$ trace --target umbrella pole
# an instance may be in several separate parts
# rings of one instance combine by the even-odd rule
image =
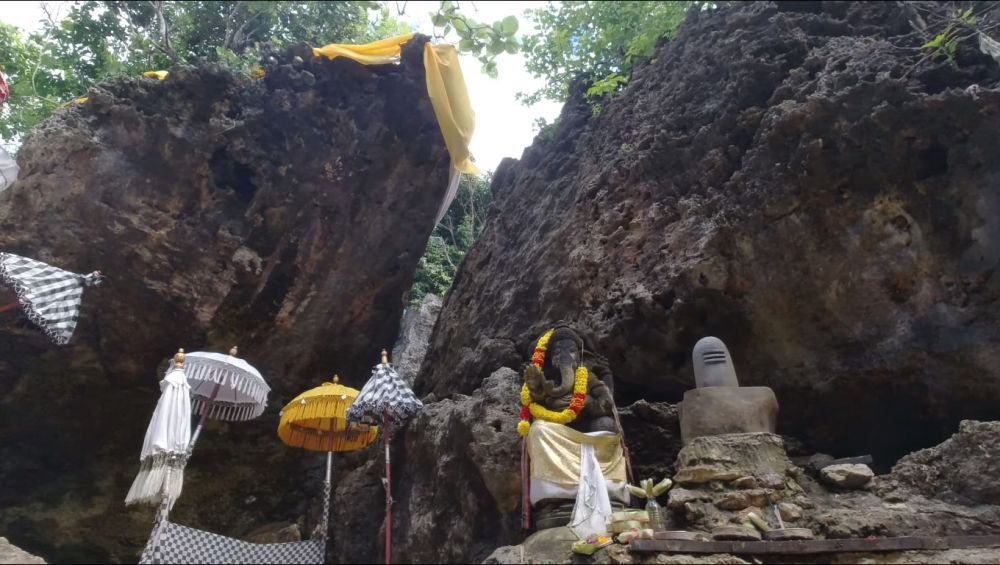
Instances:
[[[217,396],[221,388],[221,384],[217,383],[214,388],[212,393],[207,403],[203,409],[201,417],[192,437],[188,447],[187,456],[190,457],[196,442],[204,425],[208,418],[208,414],[210,414],[215,402]]]
[[[331,500],[331,486],[332,464],[332,451],[327,451],[327,457],[325,483],[324,489],[325,493],[322,520],[321,520],[324,543],[324,563],[325,559],[326,542],[328,538],[328,518],[330,510]]]
[[[391,435],[390,425],[388,415],[388,409],[386,408],[383,415],[383,437],[385,445],[386,501],[386,529],[385,552],[385,565],[391,565],[391,519],[393,500],[391,494],[391,474],[390,455]]]

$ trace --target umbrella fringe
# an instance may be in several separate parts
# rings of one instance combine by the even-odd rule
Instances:
[[[176,501],[182,492],[184,467],[178,454],[166,453],[158,453],[141,460],[140,469],[125,499],[126,506],[137,504],[148,504],[155,505],[161,503],[166,487],[166,493],[172,501]],[[165,484],[168,473],[168,467],[171,467],[169,484]]]
[[[261,415],[266,407],[266,401],[270,388],[263,380],[255,376],[247,376],[222,365],[218,361],[199,359],[192,359],[193,368],[189,370],[188,377],[189,381],[210,382],[228,388],[239,394],[250,397],[254,402],[241,409],[244,403],[236,403],[216,401],[208,415],[208,418],[225,421],[244,421],[255,418]],[[208,400],[201,396],[195,396],[194,401],[195,411],[201,415],[208,408]]]

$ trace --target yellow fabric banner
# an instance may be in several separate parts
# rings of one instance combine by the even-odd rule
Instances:
[[[331,60],[339,56],[346,57],[363,64],[388,64],[398,60],[401,52],[401,46],[413,38],[414,33],[410,33],[362,45],[340,44],[330,44],[320,48],[313,48],[314,56],[325,56]]]
[[[535,419],[532,423],[527,439],[530,462],[530,475],[533,480],[543,480],[565,485],[575,485],[579,483],[581,462],[581,444],[587,443],[594,446],[594,452],[606,481],[626,482],[626,467],[620,440],[618,434],[604,433],[597,435],[588,435],[563,425]]]
[[[475,125],[475,115],[471,105],[456,49],[450,45],[433,45],[426,43],[424,47],[424,60],[427,90],[454,167],[463,173],[477,175],[481,173],[471,160],[469,148]]]
[[[448,45],[432,45],[428,42],[424,47],[424,60],[427,91],[454,168],[463,173],[478,175],[480,171],[471,160],[469,147],[475,126],[475,118],[455,47]],[[362,64],[388,64],[399,60],[402,45],[411,40],[415,34],[411,33],[363,45],[333,44],[313,49],[314,56],[324,56],[328,58],[346,57]]]

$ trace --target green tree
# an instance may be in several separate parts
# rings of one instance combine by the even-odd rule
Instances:
[[[536,31],[524,38],[523,45],[527,70],[533,75],[545,79],[545,86],[534,92],[517,94],[523,103],[531,105],[543,99],[562,101],[566,99],[570,82],[580,76],[590,81],[589,96],[600,96],[615,91],[627,82],[634,64],[640,58],[652,58],[657,43],[661,38],[671,36],[691,8],[711,6],[710,2],[678,1],[647,2],[643,1],[566,1],[549,4],[545,9],[528,10],[527,17],[534,25]]]
[[[464,175],[461,181],[457,195],[442,220],[436,227],[427,245],[424,255],[419,262],[410,296],[411,303],[419,303],[428,292],[440,296],[446,293],[451,286],[458,269],[467,252],[479,235],[487,220],[492,197],[490,189],[492,173],[479,177]]]
[[[266,44],[278,47],[300,42],[318,45],[334,42],[348,43],[369,41],[389,32],[399,32],[404,26],[390,16],[388,9],[377,2],[361,1],[348,2],[178,1],[87,1],[72,2],[62,19],[49,15],[40,32],[25,36],[9,25],[0,28],[0,57],[3,72],[9,77],[12,91],[0,123],[0,138],[9,141],[19,139],[62,104],[83,93],[92,85],[112,75],[125,74],[135,75],[143,71],[164,69],[176,63],[221,62],[241,71],[247,71],[257,63],[261,47]],[[378,9],[379,17],[370,22],[368,13]]]
[[[461,53],[470,54],[477,57],[482,64],[482,71],[493,78],[497,78],[497,70],[496,57],[504,53],[514,54],[520,51],[520,45],[515,35],[519,28],[519,21],[515,16],[509,15],[490,24],[482,23],[473,19],[461,9],[463,3],[445,0],[440,3],[438,11],[430,14],[437,38],[444,39],[453,31],[458,37],[457,50]]]

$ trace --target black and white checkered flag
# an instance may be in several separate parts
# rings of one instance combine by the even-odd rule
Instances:
[[[67,344],[75,331],[84,287],[99,284],[101,279],[100,274],[81,275],[53,267],[39,261],[7,253],[0,253],[0,282],[11,289],[17,294],[19,302],[28,318],[43,330],[53,342],[59,345]]]
[[[347,419],[351,421],[378,424],[386,413],[395,426],[400,426],[422,409],[423,405],[410,388],[398,375],[389,363],[383,363],[376,366],[371,377],[347,411]]]

